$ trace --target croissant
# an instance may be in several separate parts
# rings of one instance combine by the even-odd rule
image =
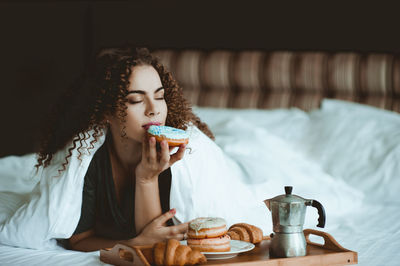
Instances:
[[[204,263],[208,260],[206,258],[201,252],[193,250],[188,246],[184,245],[180,245],[179,240],[171,239],[166,242],[159,242],[153,245],[153,251],[154,263],[157,265],[192,265]]]
[[[239,223],[232,225],[228,230],[227,234],[231,237],[232,240],[240,240],[253,243],[258,243],[262,241],[263,239],[263,233],[261,229],[253,225],[252,225],[245,223]]]

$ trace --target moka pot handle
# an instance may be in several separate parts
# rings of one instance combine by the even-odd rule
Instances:
[[[319,227],[324,228],[326,220],[326,217],[324,208],[321,203],[316,200],[312,200],[312,202],[311,206],[316,208],[318,211],[319,216],[318,221],[317,227]]]

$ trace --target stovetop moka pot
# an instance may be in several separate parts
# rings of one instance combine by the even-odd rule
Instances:
[[[274,234],[270,234],[272,238],[270,248],[270,254],[274,257],[289,257],[306,256],[306,242],[303,231],[303,228],[307,206],[311,206],[317,208],[319,216],[318,221],[319,222],[317,226],[323,228],[326,220],[325,211],[321,203],[315,200],[303,198],[292,194],[293,187],[289,186],[285,186],[285,194],[277,196],[273,198],[265,200],[264,202],[272,213],[273,229]]]

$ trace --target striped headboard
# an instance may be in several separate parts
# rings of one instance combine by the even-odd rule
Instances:
[[[333,98],[357,102],[399,112],[400,108],[400,58],[393,54],[375,53],[339,52],[335,53],[323,52],[275,51],[271,52],[261,51],[242,51],[220,50],[205,51],[201,50],[178,50],[166,49],[153,52],[173,74],[183,88],[186,96],[193,105],[213,107],[246,108],[281,108],[296,107],[306,110],[319,107],[322,98]]]

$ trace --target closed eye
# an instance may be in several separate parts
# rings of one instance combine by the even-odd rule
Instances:
[[[164,100],[164,88],[162,87],[158,88],[154,93],[154,98],[157,100]]]
[[[136,96],[132,98],[134,99],[128,99],[128,102],[131,104],[135,104],[143,102],[143,97],[145,97],[146,93],[145,91],[139,90],[128,91],[128,98],[130,94],[131,95],[135,95]],[[154,99],[157,100],[165,100],[164,95],[164,89],[163,87],[159,87],[154,93]]]
[[[154,94],[154,99],[159,100],[164,100],[165,99],[164,96],[164,92],[162,91],[158,93],[155,95]]]

